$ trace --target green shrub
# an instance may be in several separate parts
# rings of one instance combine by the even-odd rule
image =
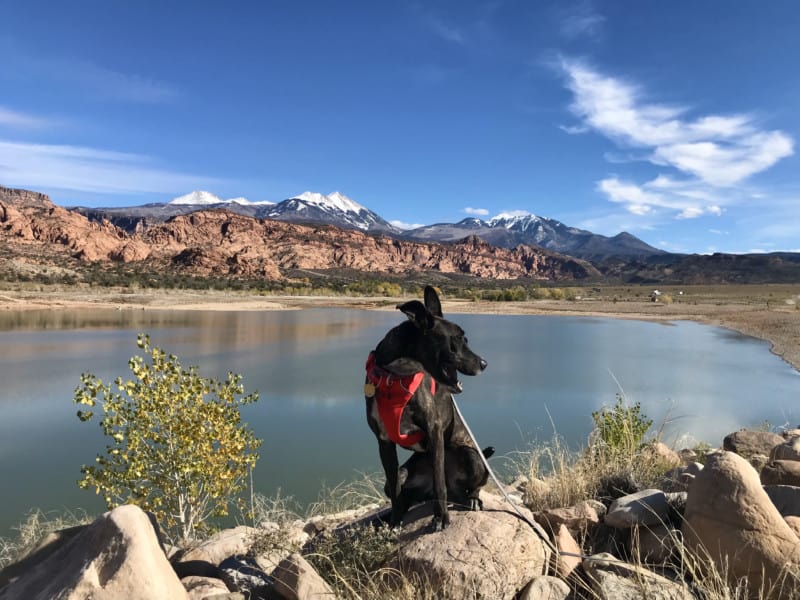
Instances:
[[[92,374],[83,374],[74,396],[75,403],[91,407],[101,403],[103,414],[100,424],[104,434],[110,441],[104,454],[97,456],[95,466],[82,466],[83,477],[77,484],[84,489],[94,488],[110,508],[126,503],[133,503],[153,513],[167,534],[174,539],[189,540],[206,528],[209,517],[227,515],[230,504],[245,487],[247,478],[258,457],[256,451],[261,443],[241,420],[239,407],[257,401],[257,394],[244,395],[240,375],[229,373],[225,381],[202,378],[195,367],[184,370],[176,357],[150,345],[149,335],[139,334],[137,344],[144,355],[131,358],[128,365],[135,378],[124,382],[120,376],[114,380],[114,389]],[[91,411],[78,410],[78,417],[84,422],[94,417]]]
[[[644,415],[638,402],[630,406],[626,405],[623,395],[618,393],[616,397],[616,405],[612,408],[604,407],[592,413],[596,433],[608,449],[613,453],[632,454],[641,448],[644,437],[654,422]]]

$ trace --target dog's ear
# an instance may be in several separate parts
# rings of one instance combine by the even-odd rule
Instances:
[[[425,306],[429,312],[433,315],[441,318],[443,315],[440,301],[436,290],[431,286],[425,286],[424,295]]]
[[[419,327],[423,329],[430,329],[433,325],[433,318],[427,307],[417,300],[413,300],[396,306],[401,311],[414,323]]]

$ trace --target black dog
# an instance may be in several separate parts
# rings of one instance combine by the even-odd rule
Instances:
[[[427,285],[424,294],[424,303],[414,300],[397,306],[409,319],[388,332],[368,358],[365,391],[368,424],[378,439],[381,462],[386,476],[386,488],[392,504],[391,525],[400,525],[407,507],[398,484],[398,469],[397,444],[417,452],[429,452],[433,468],[434,529],[440,530],[449,524],[445,470],[445,449],[461,446],[469,447],[473,452],[463,454],[470,460],[481,460],[468,438],[464,425],[455,413],[451,395],[463,390],[457,374],[478,375],[488,364],[469,348],[464,332],[459,326],[443,318],[440,301],[435,290]],[[477,472],[480,467],[470,467],[468,472]],[[477,489],[472,494],[477,498]]]
[[[477,493],[488,481],[488,472],[476,449],[472,446],[460,446],[447,446],[445,450],[445,472],[447,496],[448,502],[472,510],[481,510],[484,506]],[[406,510],[415,504],[435,499],[433,483],[434,466],[430,453],[415,452],[400,468],[398,474],[398,488],[397,503]],[[483,456],[488,459],[494,454],[494,446],[482,449]],[[388,484],[385,488],[385,493],[389,496]]]

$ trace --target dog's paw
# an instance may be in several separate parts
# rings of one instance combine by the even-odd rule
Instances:
[[[442,531],[448,527],[450,522],[449,516],[447,515],[442,517],[434,516],[431,522],[428,527],[430,532],[438,532]]]
[[[471,500],[470,498],[469,510],[474,511],[479,511],[483,510],[483,503],[481,499],[477,498],[472,498]]]

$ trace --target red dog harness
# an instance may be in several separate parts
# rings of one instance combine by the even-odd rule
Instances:
[[[389,439],[402,447],[409,448],[425,439],[425,432],[420,430],[405,434],[400,433],[400,425],[403,412],[406,406],[424,379],[424,372],[418,372],[404,377],[400,377],[393,373],[375,364],[374,352],[370,352],[366,365],[366,374],[368,383],[365,387],[365,396],[375,398],[379,414]],[[431,394],[435,393],[436,385],[435,380],[431,377]]]

